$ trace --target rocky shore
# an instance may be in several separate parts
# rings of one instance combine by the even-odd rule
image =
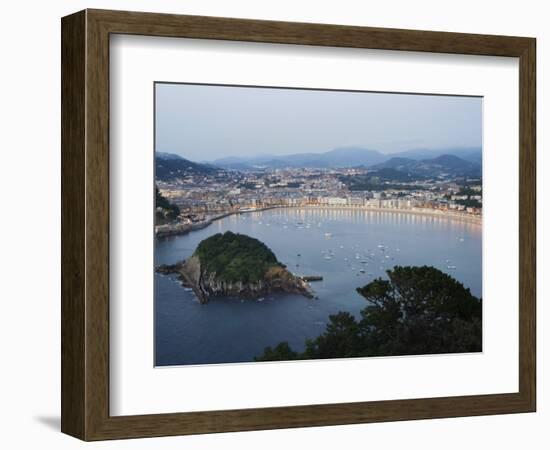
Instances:
[[[157,272],[163,274],[177,274],[183,286],[191,288],[202,304],[208,303],[210,296],[219,296],[238,297],[248,299],[257,299],[270,294],[281,293],[292,293],[301,295],[312,299],[314,295],[308,283],[301,278],[292,274],[285,268],[281,266],[270,267],[266,272],[263,278],[255,282],[231,282],[220,280],[215,273],[210,273],[203,268],[198,256],[194,255],[188,259],[172,265],[162,265],[156,268]]]

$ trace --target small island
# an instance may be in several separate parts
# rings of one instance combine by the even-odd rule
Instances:
[[[293,293],[312,298],[313,294],[307,282],[289,272],[284,265],[279,262],[273,252],[262,242],[249,236],[228,231],[223,234],[219,233],[201,241],[194,253],[189,259],[172,265],[162,265],[157,268],[157,272],[165,274],[174,273],[178,274],[183,285],[192,288],[201,303],[208,303],[210,296],[218,296],[237,297],[249,299],[257,299],[269,294],[278,293]]]

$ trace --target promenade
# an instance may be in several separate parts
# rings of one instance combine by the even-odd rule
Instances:
[[[432,209],[428,208],[382,208],[366,206],[342,205],[276,205],[267,207],[224,212],[208,217],[205,221],[189,224],[178,223],[155,226],[155,236],[160,238],[184,234],[207,227],[213,222],[232,215],[259,212],[272,209],[285,209],[285,208],[313,210],[344,210],[387,213],[400,214],[409,214],[451,219],[475,224],[482,225],[482,217],[480,216],[458,212]]]

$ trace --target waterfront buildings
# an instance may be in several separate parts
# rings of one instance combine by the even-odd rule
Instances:
[[[197,226],[220,215],[247,210],[254,210],[278,207],[306,207],[311,206],[341,208],[364,208],[400,210],[446,212],[480,218],[482,213],[482,180],[436,178],[405,183],[393,182],[381,184],[365,190],[356,190],[347,183],[350,177],[366,175],[367,169],[276,169],[251,172],[220,171],[213,175],[194,174],[168,182],[157,179],[157,185],[162,195],[180,208],[181,213],[177,221],[178,225]]]

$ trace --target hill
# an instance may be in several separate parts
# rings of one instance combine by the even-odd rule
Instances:
[[[359,147],[342,147],[323,153],[300,153],[277,156],[269,155],[250,157],[229,157],[216,160],[212,162],[217,166],[229,169],[241,168],[241,170],[251,169],[260,167],[267,168],[326,168],[337,167],[368,166],[382,162],[388,158],[378,151]]]
[[[157,180],[164,181],[170,181],[179,178],[183,178],[192,175],[210,175],[215,173],[219,170],[213,166],[190,161],[178,155],[164,152],[155,152],[155,176]]]
[[[432,159],[442,155],[453,155],[470,162],[481,163],[481,157],[482,151],[481,147],[448,147],[444,148],[432,149],[420,148],[412,149],[400,152],[388,154],[387,156],[393,158],[404,158],[418,160]]]
[[[421,160],[417,160],[401,157],[394,157],[380,164],[371,166],[372,169],[380,170],[383,169],[392,169],[409,174],[413,176],[432,177],[438,177],[443,175],[476,177],[481,176],[481,166],[472,162],[467,161],[454,155],[441,155],[434,158]]]
[[[265,155],[245,157],[228,157],[215,160],[213,165],[227,169],[247,171],[262,168],[274,169],[279,168],[329,168],[371,166],[385,163],[392,160],[412,160],[417,161],[434,159],[443,155],[451,155],[476,165],[481,165],[481,148],[474,147],[434,149],[414,149],[399,153],[385,154],[373,149],[361,147],[340,147],[323,153],[300,153],[276,156],[272,155]]]
[[[382,169],[372,170],[365,174],[340,176],[340,180],[352,191],[379,191],[389,189],[395,189],[408,190],[412,189],[409,185],[405,185],[401,183],[410,183],[425,179],[423,176],[416,176],[404,171],[397,170],[393,168],[380,168]]]

